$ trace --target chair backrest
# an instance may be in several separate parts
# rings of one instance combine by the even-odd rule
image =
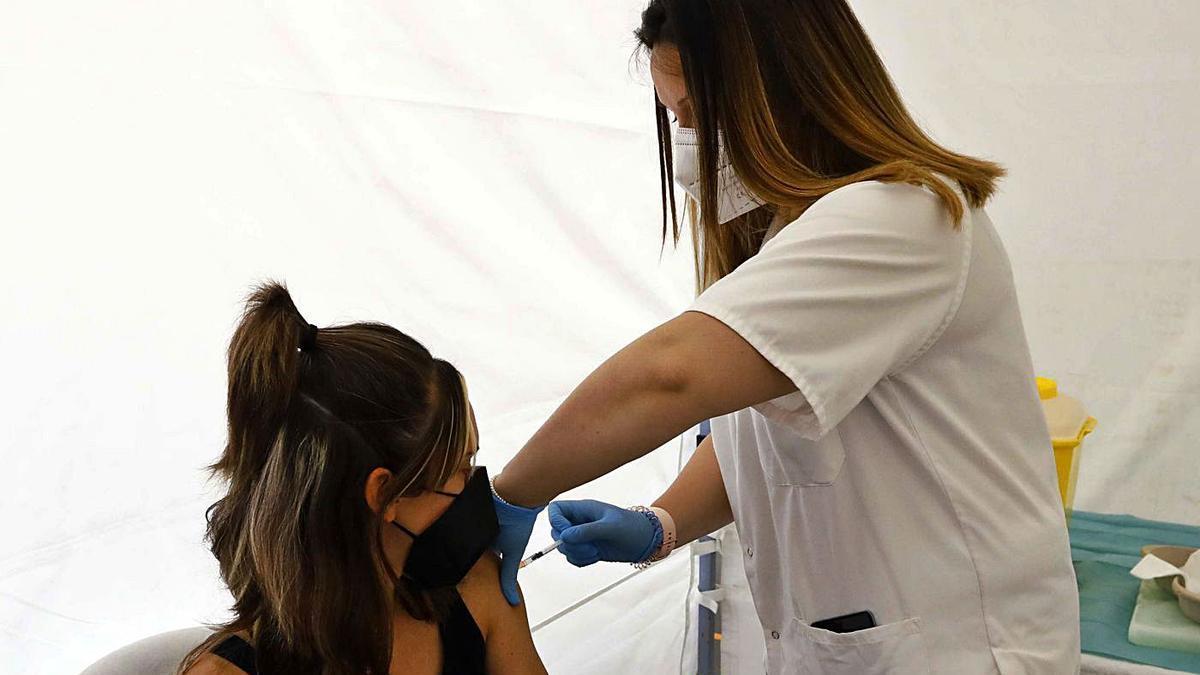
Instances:
[[[109,654],[87,668],[81,675],[174,675],[179,663],[189,651],[211,635],[211,631],[205,627],[197,626],[155,635],[125,646]]]

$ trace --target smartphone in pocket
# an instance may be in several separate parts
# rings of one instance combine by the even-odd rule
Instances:
[[[838,633],[850,633],[876,627],[876,623],[873,614],[869,611],[861,611],[815,622],[811,624],[812,627]]]

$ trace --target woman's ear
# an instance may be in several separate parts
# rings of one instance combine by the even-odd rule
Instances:
[[[377,467],[371,471],[366,480],[364,491],[364,496],[368,506],[374,513],[386,516],[383,512],[387,505],[383,502],[384,488],[392,478],[391,472],[383,467]]]

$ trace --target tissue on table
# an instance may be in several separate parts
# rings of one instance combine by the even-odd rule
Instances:
[[[1200,622],[1200,550],[1182,547],[1162,546],[1148,546],[1143,548],[1144,557],[1131,571],[1132,575],[1144,580],[1155,580],[1159,587],[1175,595],[1181,612],[1192,621]]]

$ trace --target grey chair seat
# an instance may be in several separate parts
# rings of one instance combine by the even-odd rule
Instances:
[[[87,668],[81,675],[174,675],[179,663],[190,651],[213,633],[208,628],[197,626],[172,631],[148,637],[123,647],[105,656]]]

